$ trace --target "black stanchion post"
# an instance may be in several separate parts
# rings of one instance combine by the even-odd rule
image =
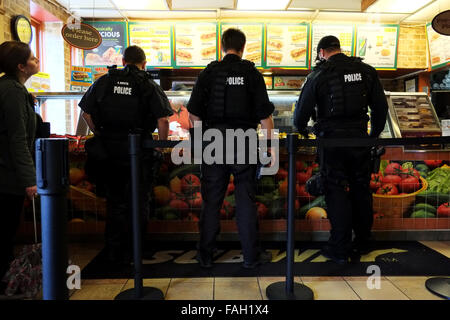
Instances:
[[[43,290],[43,300],[68,300],[67,275],[68,258],[67,247],[67,208],[66,197],[69,186],[68,143],[68,139],[38,139],[36,145],[36,156],[37,188],[41,201],[42,256]]]
[[[273,300],[313,300],[314,296],[312,290],[305,285],[294,283],[293,278],[294,251],[295,239],[295,201],[296,191],[295,187],[296,183],[296,166],[295,157],[297,150],[297,135],[289,134],[287,138],[288,159],[289,163],[288,174],[288,205],[287,228],[287,241],[286,262],[287,266],[286,281],[273,283],[267,287],[266,292],[268,299]]]
[[[428,290],[434,294],[439,296],[448,300],[450,300],[450,278],[446,277],[437,277],[435,278],[431,278],[426,280],[425,285]]]
[[[134,264],[135,270],[134,285],[133,289],[126,290],[117,295],[115,299],[118,300],[163,300],[164,296],[161,290],[151,287],[143,287],[142,268],[142,245],[141,222],[141,193],[140,189],[141,161],[141,138],[139,134],[129,134],[129,147],[131,170],[132,215],[133,231],[133,242]]]

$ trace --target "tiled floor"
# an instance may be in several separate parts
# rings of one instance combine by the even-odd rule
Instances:
[[[430,293],[424,286],[427,277],[382,277],[378,289],[369,289],[367,283],[367,277],[295,277],[294,281],[305,285],[312,289],[316,300],[439,300],[440,298]],[[202,278],[182,279],[178,278],[166,279],[144,279],[144,286],[159,288],[164,294],[166,300],[261,300],[267,299],[266,288],[272,283],[285,280],[284,277],[257,277],[252,278]],[[71,290],[70,300],[111,300],[121,292],[133,287],[135,280],[129,279],[82,280],[81,290]],[[82,268],[95,256],[102,246],[90,244],[74,244],[70,246],[69,253],[72,263],[77,264]],[[423,244],[450,258],[450,241],[422,241]]]

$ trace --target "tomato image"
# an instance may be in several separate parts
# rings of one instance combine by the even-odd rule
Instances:
[[[375,191],[379,189],[377,188],[380,188],[382,184],[382,176],[378,174],[372,173],[371,177],[370,186],[371,190]]]
[[[393,184],[383,184],[382,187],[381,187],[377,190],[376,194],[387,195],[396,195],[398,194],[398,190],[396,186]]]
[[[413,176],[410,176],[406,178],[401,180],[400,187],[401,191],[407,193],[411,193],[417,191],[419,188],[420,190],[420,184],[419,179]]]
[[[402,180],[402,178],[398,175],[387,175],[382,178],[382,183],[385,184],[393,184],[397,186],[399,185]]]
[[[398,175],[401,171],[401,165],[398,163],[393,162],[389,164],[388,164],[384,171],[384,175]]]
[[[448,202],[439,206],[437,210],[437,216],[440,217],[450,217],[450,206]]]

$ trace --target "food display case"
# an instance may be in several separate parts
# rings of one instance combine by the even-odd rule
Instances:
[[[415,169],[420,172],[420,182],[415,190],[398,190],[399,195],[376,195],[374,190],[374,230],[413,230],[418,229],[435,230],[450,229],[450,217],[439,215],[438,208],[450,200],[446,192],[431,190],[431,186],[448,186],[450,180],[445,183],[436,180],[448,173],[450,161],[450,150],[408,150],[400,146],[388,146],[382,158],[384,165],[401,166],[409,170]],[[71,172],[71,186],[68,195],[69,234],[73,236],[100,235],[104,232],[106,213],[106,202],[84,171],[86,155],[83,145],[89,133],[77,105],[83,93],[37,93],[38,108],[46,121],[50,120],[52,129],[59,121],[65,124],[74,123],[74,127],[67,125],[66,137],[69,138],[69,156]],[[194,236],[198,233],[198,223],[202,200],[200,190],[200,172],[199,165],[191,164],[173,165],[170,156],[170,150],[166,150],[163,163],[155,180],[155,185],[151,191],[154,197],[154,205],[147,229],[149,234],[163,237],[168,234],[177,234],[181,237]],[[386,92],[389,103],[389,115],[381,138],[394,138],[408,136],[412,133],[416,136],[441,134],[434,108],[425,94]],[[261,233],[275,235],[286,230],[287,174],[287,158],[285,148],[280,148],[279,171],[275,176],[265,176],[258,180],[256,198]],[[299,148],[296,163],[296,230],[305,232],[328,231],[330,226],[326,211],[326,203],[323,197],[314,198],[305,191],[305,183],[318,169],[315,152],[304,152]],[[275,105],[274,117],[275,128],[279,129],[281,138],[294,131],[293,120],[293,113],[300,91],[268,91],[269,98]],[[174,140],[183,139],[187,105],[191,91],[166,91],[173,110],[170,139]],[[234,184],[231,177],[227,190],[225,200],[220,212],[221,220],[221,230],[226,233],[236,234]],[[25,213],[25,221],[22,225],[21,234],[32,234],[33,215],[29,203]],[[428,204],[429,192],[435,193],[435,211],[426,213],[420,212],[421,201],[425,197]],[[423,128],[411,127],[406,128],[402,116],[404,114],[425,120],[410,122],[423,124]],[[51,115],[58,108],[66,110],[56,118]],[[38,216],[40,208],[38,199],[36,206]],[[50,104],[54,104],[53,109],[49,109]],[[76,135],[72,132],[76,127]]]
[[[426,93],[413,93],[393,92],[387,94],[389,106],[390,120],[392,121],[395,137],[413,137],[436,136],[441,136],[441,128],[439,120],[430,99]]]

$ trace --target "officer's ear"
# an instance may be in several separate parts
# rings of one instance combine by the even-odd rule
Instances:
[[[146,69],[146,65],[147,61],[144,61],[142,64],[142,70],[145,70]]]
[[[122,57],[122,65],[125,66],[126,64],[125,58],[124,60]]]

